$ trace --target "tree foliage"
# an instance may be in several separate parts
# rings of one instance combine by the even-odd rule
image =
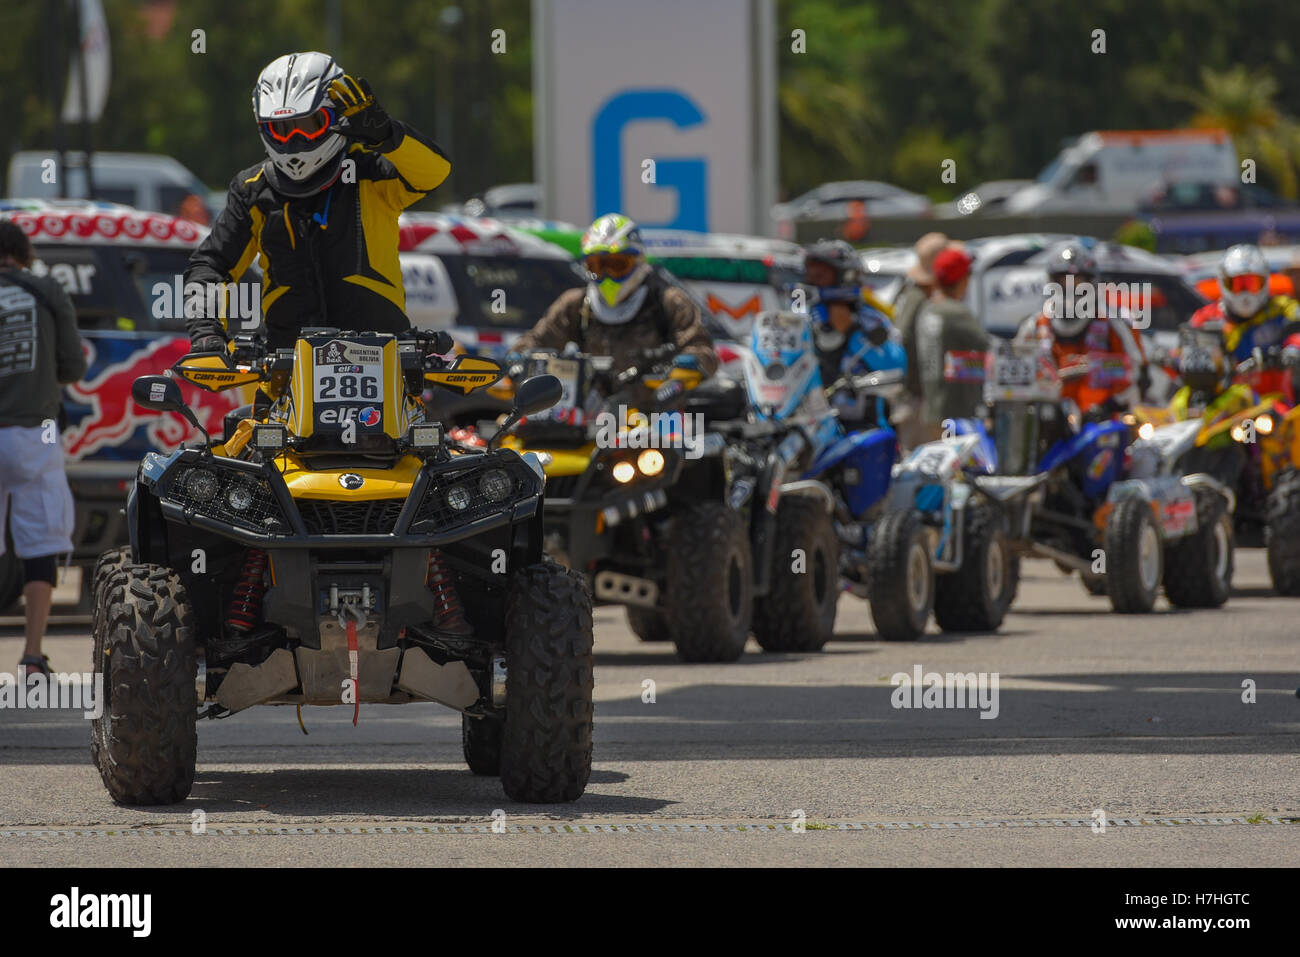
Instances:
[[[1290,39],[1300,34],[1300,8],[1270,0],[1091,0],[872,0],[777,0],[781,190],[791,196],[828,179],[886,179],[944,199],[987,179],[1032,176],[1059,150],[1062,140],[1089,129],[1222,125],[1231,131],[1243,156],[1257,159],[1263,181],[1291,196],[1299,189],[1300,129],[1282,92],[1300,88],[1300,63]],[[175,156],[215,187],[262,155],[248,106],[254,77],[267,62],[290,49],[329,49],[328,0],[103,0],[112,38],[113,74],[110,102],[94,133],[97,149],[158,151]],[[473,194],[495,183],[532,179],[532,127],[530,6],[528,0],[337,0],[342,12],[341,40],[335,54],[349,71],[368,77],[388,110],[446,143],[453,155],[454,177],[426,206]],[[9,0],[0,7],[0,79],[17,109],[0,128],[0,158],[20,148],[53,148],[71,38],[71,14],[64,13],[66,41],[60,48],[49,29],[50,10],[60,0]],[[943,184],[939,169],[946,158],[957,162],[957,183]],[[492,30],[505,30],[507,53],[491,52]],[[193,30],[205,30],[206,54],[192,53]],[[795,29],[805,31],[804,53],[792,50]],[[68,131],[68,146],[80,145],[80,131]],[[1104,31],[1105,52],[1096,52],[1098,31]]]

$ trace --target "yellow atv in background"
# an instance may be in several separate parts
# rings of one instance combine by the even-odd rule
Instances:
[[[260,382],[261,392],[253,407],[199,447],[145,456],[126,506],[132,546],[103,554],[95,573],[94,671],[104,676],[106,707],[93,726],[92,755],[111,797],[128,805],[167,804],[189,795],[196,765],[196,716],[223,717],[259,704],[348,705],[355,725],[362,705],[436,701],[461,712],[464,754],[474,774],[499,775],[507,796],[526,802],[569,801],[581,796],[589,777],[592,743],[592,620],[590,595],[580,576],[542,558],[542,470],[536,459],[498,448],[466,452],[448,447],[441,424],[424,421],[424,384],[464,394],[492,385],[503,373],[496,361],[475,357],[439,358],[451,345],[445,334],[394,335],[303,329],[293,349],[268,353],[249,340],[237,344],[235,355],[186,355],[167,376],[142,376],[132,387],[138,405],[196,419],[182,401],[177,377],[215,391]],[[542,412],[560,397],[559,382],[544,376],[520,384],[511,418]]]
[[[1248,385],[1226,381],[1217,389],[1197,390],[1183,384],[1166,407],[1137,406],[1125,419],[1147,439],[1162,425],[1199,418],[1203,421],[1192,448],[1183,457],[1185,471],[1211,473],[1235,493],[1234,525],[1238,544],[1266,546],[1273,587],[1279,594],[1300,597],[1300,407],[1291,407],[1277,393],[1260,397]],[[1216,334],[1185,330],[1179,352],[1185,357],[1189,350],[1222,351]],[[1232,375],[1238,379],[1255,369],[1282,361],[1280,354],[1258,354],[1236,365]]]
[[[550,557],[590,577],[596,602],[625,604],[632,629],[644,640],[670,640],[685,661],[733,661],[742,654],[751,629],[754,583],[749,532],[739,513],[727,503],[728,480],[722,436],[704,432],[705,419],[737,417],[744,405],[744,394],[731,383],[711,380],[703,387],[699,371],[672,365],[673,346],[650,351],[632,368],[614,371],[611,358],[581,354],[532,353],[522,363],[524,375],[552,374],[562,382],[563,398],[549,412],[528,417],[505,442],[507,447],[536,454],[546,473],[545,548]]]

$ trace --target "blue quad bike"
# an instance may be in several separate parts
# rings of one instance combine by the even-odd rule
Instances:
[[[1209,473],[1182,474],[1178,463],[1195,442],[1200,420],[1165,425],[1134,441],[1128,424],[1112,419],[1088,420],[1071,400],[1061,398],[1061,376],[1093,374],[1086,365],[1061,372],[1038,343],[1000,343],[989,353],[984,393],[987,417],[953,422],[954,434],[967,436],[985,463],[985,471],[967,470],[973,492],[1000,512],[1013,564],[1025,555],[1051,559],[1064,571],[1079,571],[1089,592],[1108,595],[1114,612],[1150,613],[1161,588],[1172,605],[1183,607],[1219,607],[1227,600],[1232,577],[1234,492]]]
[[[746,421],[712,426],[725,436],[733,506],[746,512],[751,523],[756,573],[768,579],[756,587],[754,633],[761,646],[770,652],[820,649],[832,634],[838,597],[844,587],[861,596],[870,577],[866,544],[882,508],[898,452],[896,434],[884,424],[883,401],[903,387],[899,369],[846,377],[824,384],[808,315],[791,312],[768,312],[755,318],[749,349],[741,349],[741,369],[751,408]],[[852,408],[852,421],[863,426],[847,433],[839,412]],[[887,639],[896,637],[888,615],[877,629]],[[912,570],[928,575],[928,562]],[[792,566],[801,566],[805,574],[791,574]]]
[[[864,590],[880,633],[895,640],[915,640],[924,633],[932,611],[938,627],[947,632],[996,632],[1016,594],[1020,568],[1011,548],[1010,525],[1003,500],[979,483],[996,471],[996,447],[975,420],[956,420],[949,423],[943,438],[917,447],[892,469],[892,480],[865,554],[869,574]]]

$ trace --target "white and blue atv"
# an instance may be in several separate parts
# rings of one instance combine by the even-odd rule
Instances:
[[[831,635],[840,585],[865,598],[871,576],[867,547],[873,525],[881,513],[898,453],[897,436],[886,425],[881,400],[902,389],[901,369],[844,377],[827,386],[822,377],[809,315],[792,312],[762,313],[755,321],[749,350],[743,350],[741,365],[751,404],[749,421],[728,434],[734,507],[748,508],[754,532],[756,569],[770,569],[770,586],[756,604],[753,630],[767,650],[805,650],[822,645]],[[838,411],[847,404],[866,411],[867,426],[847,433]],[[897,637],[888,613],[877,617],[877,629],[886,638]],[[790,574],[791,566],[802,563],[805,574]],[[928,558],[918,574],[930,576]]]

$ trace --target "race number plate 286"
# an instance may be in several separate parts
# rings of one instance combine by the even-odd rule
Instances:
[[[378,402],[381,397],[382,364],[343,364],[315,366],[315,380],[314,396],[317,403],[352,401]]]
[[[361,402],[378,402],[382,399],[383,353],[380,347],[335,340],[315,350],[313,399],[318,403]]]
[[[337,340],[315,349],[313,365],[313,397],[318,425],[341,424],[355,419],[361,427],[382,427],[383,385],[383,351],[381,347]]]

